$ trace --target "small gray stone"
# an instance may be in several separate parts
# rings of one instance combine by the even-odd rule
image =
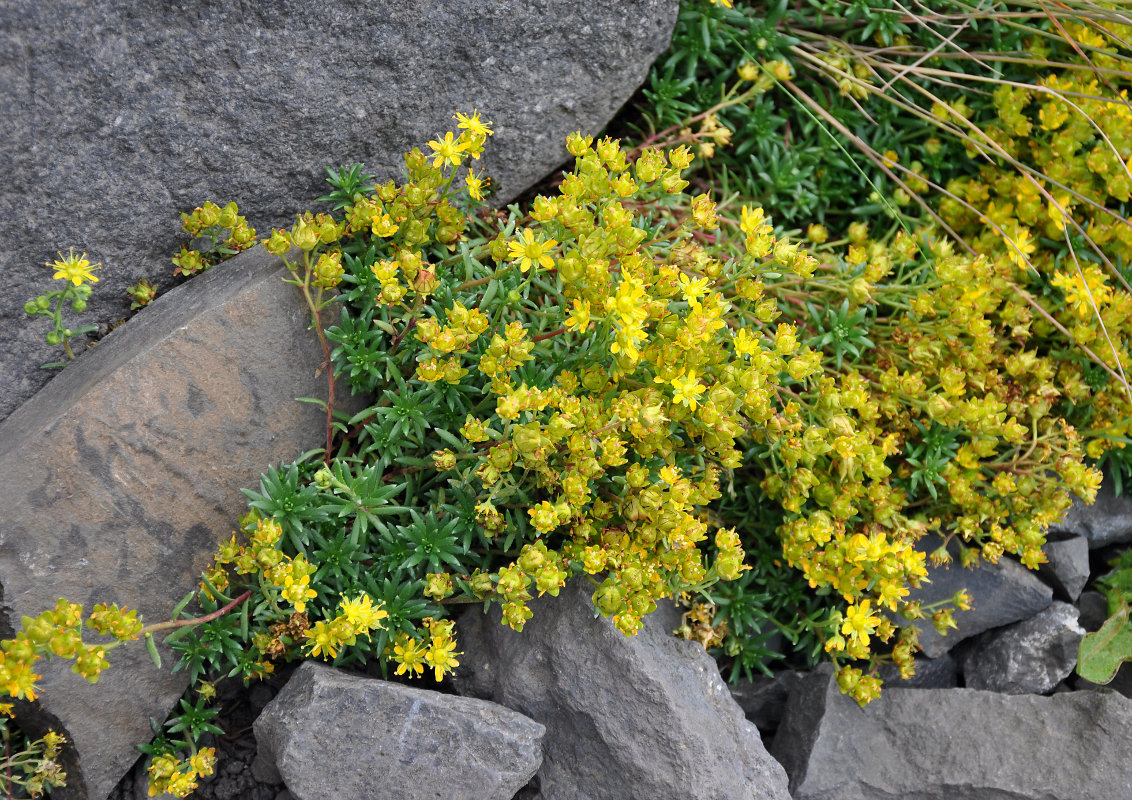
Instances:
[[[998,694],[970,689],[885,689],[879,699],[862,708],[839,691],[829,668],[822,668],[805,681],[792,696],[771,750],[789,773],[794,800],[1038,800],[1122,800],[1132,796],[1132,739],[1126,733],[1132,726],[1132,701],[1114,692],[1065,692],[1050,696]]]
[[[679,624],[679,615],[670,605],[645,618],[643,629],[634,637],[625,637],[606,619],[596,614],[591,600],[592,588],[585,580],[573,580],[555,598],[545,597],[531,602],[533,617],[519,634],[502,625],[498,606],[488,616],[473,607],[458,619],[459,640],[464,651],[457,691],[492,699],[546,724],[545,761],[538,775],[544,800],[623,800],[627,798],[680,798],[684,800],[787,800],[786,776],[779,765],[766,753],[755,726],[746,720],[722,681],[715,662],[697,643],[676,639],[671,633]]]
[[[963,640],[988,630],[1030,617],[1052,603],[1052,590],[1030,571],[1008,557],[1001,558],[995,565],[982,560],[970,569],[961,568],[953,555],[952,563],[939,567],[928,566],[928,581],[910,592],[908,600],[918,600],[927,605],[949,599],[962,589],[966,589],[972,597],[972,608],[966,611],[955,611],[954,618],[958,626],[943,636],[936,632],[928,618],[914,623],[920,630],[920,643],[925,656],[937,658]],[[935,535],[923,538],[916,547],[929,553],[938,548],[942,540]]]
[[[1108,616],[1107,605],[1107,600],[1101,592],[1094,590],[1089,590],[1081,593],[1075,604],[1079,614],[1079,624],[1088,632],[1094,632],[1100,629]]]
[[[1106,475],[1094,503],[1089,506],[1074,495],[1072,505],[1062,519],[1050,526],[1050,534],[1067,533],[1085,537],[1091,550],[1110,544],[1132,541],[1132,498],[1129,494],[1132,487],[1124,486],[1122,496],[1116,496],[1115,485],[1110,476]]]
[[[257,752],[250,766],[251,773],[255,780],[261,783],[268,784],[282,784],[283,780],[273,760],[265,756],[263,752]]]
[[[260,234],[294,223],[294,216],[327,192],[324,168],[362,161],[383,180],[401,176],[404,152],[455,128],[453,113],[479,111],[495,130],[479,163],[496,181],[495,202],[507,203],[569,159],[564,138],[573,131],[597,134],[643,82],[653,61],[668,45],[678,10],[678,0],[538,0],[384,0],[339,4],[300,0],[242,4],[207,0],[105,2],[8,0],[0,4],[0,275],[0,419],[51,377],[37,366],[58,356],[42,339],[48,323],[42,316],[29,321],[22,307],[52,281],[44,263],[72,245],[103,267],[84,319],[106,323],[127,315],[126,286],[147,277],[163,292],[173,283],[170,258],[184,240],[178,215],[206,202],[234,202]]]
[[[1082,536],[1076,535],[1065,539],[1048,541],[1043,549],[1049,562],[1040,566],[1039,575],[1050,583],[1063,599],[1073,602],[1077,599],[1090,577],[1089,542]]]
[[[772,676],[757,676],[752,680],[741,680],[728,686],[732,695],[749,720],[755,724],[763,737],[769,739],[778,727],[790,692],[805,676],[806,672],[794,670],[785,670]]]
[[[322,800],[326,798],[422,800],[440,798],[455,800],[510,800],[534,775],[543,759],[540,747],[545,727],[515,712],[489,702],[430,691],[346,673],[309,660],[302,664],[257,720],[253,729],[262,752],[275,763],[289,791],[299,800]]]
[[[966,687],[1010,694],[1046,693],[1071,674],[1076,664],[1078,649],[1085,632],[1078,622],[1078,609],[1067,603],[1056,601],[1030,619],[983,634],[973,643],[962,662]]]
[[[195,587],[219,540],[227,538],[247,503],[239,488],[256,485],[265,467],[325,443],[325,416],[318,408],[294,401],[301,396],[326,396],[326,377],[316,375],[323,357],[299,291],[281,280],[287,273],[278,259],[256,247],[165,296],[67,367],[51,384],[0,424],[0,582],[3,594],[2,622],[40,613],[64,597],[90,611],[95,603],[118,603],[140,611],[147,623],[167,619],[178,600]],[[137,758],[136,745],[151,740],[150,717],[163,720],[188,683],[185,673],[169,671],[177,656],[161,646],[166,667],[157,670],[139,642],[108,652],[109,666],[95,686],[70,671],[73,662],[57,659],[36,664],[43,692],[35,705],[23,708],[25,724],[57,727],[72,743],[68,787],[53,797],[103,800]]]

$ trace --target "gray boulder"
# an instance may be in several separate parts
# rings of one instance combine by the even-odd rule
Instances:
[[[954,617],[959,628],[949,630],[945,637],[937,633],[928,618],[914,623],[920,630],[920,643],[926,657],[936,658],[949,650],[961,641],[990,629],[1028,618],[1052,603],[1052,589],[1037,578],[1034,573],[1007,557],[1002,557],[995,565],[981,560],[974,568],[963,569],[954,557],[950,565],[928,568],[928,580],[910,593],[909,599],[922,601],[926,605],[949,599],[959,590],[966,589],[972,597],[972,608],[966,611],[956,611]],[[938,548],[941,540],[934,535],[921,540],[917,547],[930,552]]]
[[[1059,595],[1070,602],[1076,601],[1090,577],[1089,542],[1084,536],[1075,535],[1068,538],[1048,541],[1043,549],[1049,561],[1039,568],[1039,575],[1053,586]]]
[[[309,660],[298,668],[279,695],[268,705],[253,726],[260,751],[274,761],[290,793],[298,800],[322,800],[326,798],[424,800],[510,800],[534,775],[543,759],[540,747],[545,727],[515,712],[489,702],[424,690],[343,672]]]
[[[325,416],[319,408],[294,401],[297,396],[326,396],[326,378],[317,374],[323,356],[298,289],[281,281],[286,272],[278,260],[257,247],[174,291],[104,339],[0,424],[0,587],[0,628],[52,607],[60,596],[83,605],[88,615],[95,603],[114,602],[138,609],[149,623],[167,619],[174,605],[196,584],[218,541],[229,536],[247,503],[239,488],[256,485],[265,467],[325,443]],[[170,673],[175,654],[165,651],[165,668],[157,670],[139,642],[109,652],[110,666],[94,687],[70,671],[71,663],[56,659],[36,665],[43,678],[41,699],[24,710],[23,723],[34,728],[54,725],[75,744],[68,761],[69,787],[53,797],[103,799],[137,758],[135,745],[151,739],[150,716],[163,720],[188,683],[184,672]]]
[[[972,643],[962,662],[965,684],[969,688],[1016,694],[1049,692],[1072,673],[1077,661],[1078,648],[1085,632],[1078,622],[1078,612],[1074,606],[1061,602],[1055,602],[1030,619],[984,634]]]
[[[1132,740],[1126,733],[1132,725],[1132,701],[1111,691],[1064,692],[1050,696],[1000,694],[969,689],[884,689],[881,698],[862,708],[839,692],[828,668],[817,671],[792,695],[771,751],[788,770],[793,800],[878,800],[885,797],[906,800],[1120,800],[1132,796]]]
[[[0,4],[0,269],[5,277],[0,295],[0,419],[49,379],[37,366],[55,357],[43,342],[46,319],[28,323],[22,305],[53,281],[43,263],[73,245],[104,266],[85,318],[106,323],[126,315],[125,287],[146,276],[164,290],[172,282],[170,258],[183,241],[178,215],[208,201],[235,201],[260,234],[285,224],[327,190],[323,168],[363,161],[383,179],[399,175],[403,153],[454,127],[453,112],[479,110],[495,129],[482,164],[497,182],[495,202],[508,202],[568,159],[563,139],[574,130],[597,133],[643,81],[653,60],[666,48],[676,19],[678,0],[600,0],[596,2],[500,0],[387,0],[339,5],[303,0],[257,4],[148,0],[125,3],[11,0]]]
[[[1124,493],[1118,497],[1112,479],[1106,475],[1094,503],[1088,506],[1074,495],[1072,505],[1061,520],[1050,527],[1050,534],[1064,533],[1080,535],[1087,538],[1091,550],[1110,544],[1132,541],[1132,504],[1131,487],[1124,487]]]
[[[631,797],[694,800],[787,800],[786,775],[764,749],[755,726],[746,720],[720,678],[716,664],[699,644],[675,638],[671,632],[679,626],[679,615],[672,606],[649,616],[638,635],[627,639],[607,619],[596,615],[591,600],[592,587],[583,579],[569,582],[559,597],[532,601],[533,617],[519,634],[502,625],[498,607],[488,616],[473,608],[458,620],[459,642],[464,651],[456,690],[506,705],[546,725],[545,760],[538,776],[543,800],[623,800]]]

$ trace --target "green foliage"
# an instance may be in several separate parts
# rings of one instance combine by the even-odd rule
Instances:
[[[181,215],[183,230],[193,239],[192,248],[182,246],[181,251],[171,259],[175,266],[174,275],[190,276],[205,270],[257,244],[256,231],[248,226],[244,217],[239,215],[237,204],[232,201],[222,208],[211,202],[207,202],[202,206]]]
[[[1108,617],[1100,629],[1085,635],[1079,647],[1077,668],[1077,674],[1089,681],[1098,684],[1107,684],[1113,680],[1122,663],[1132,660],[1132,627],[1129,617],[1132,606],[1132,551],[1126,551],[1110,562],[1112,570],[1095,582],[1096,587],[1105,595],[1108,606]]]

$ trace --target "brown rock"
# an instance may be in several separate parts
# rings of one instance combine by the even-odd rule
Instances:
[[[320,408],[294,401],[299,396],[327,396],[321,347],[308,327],[309,315],[296,288],[281,281],[286,274],[279,260],[257,247],[169,293],[87,352],[0,425],[0,584],[9,625],[52,606],[60,596],[84,606],[87,615],[96,602],[114,602],[139,609],[148,623],[164,620],[209,563],[215,543],[229,535],[246,504],[240,488],[255,485],[266,467],[324,443],[325,418]],[[109,652],[110,667],[94,687],[70,671],[71,662],[39,662],[42,692],[31,725],[60,724],[73,745],[68,789],[52,796],[102,800],[137,758],[136,744],[150,739],[149,717],[163,719],[186,686],[185,673],[170,674],[174,658],[167,651],[163,670],[156,669],[139,641]]]

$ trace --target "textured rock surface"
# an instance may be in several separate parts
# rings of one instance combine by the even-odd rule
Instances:
[[[937,633],[928,619],[915,622],[921,631],[920,642],[926,656],[936,658],[963,640],[990,629],[1028,618],[1052,603],[1052,589],[1037,578],[1034,573],[1009,558],[1003,557],[995,565],[982,561],[972,569],[961,568],[955,558],[949,566],[928,568],[929,581],[911,592],[910,599],[919,600],[926,605],[949,599],[959,590],[965,589],[971,594],[973,607],[966,611],[955,611],[958,629],[951,629],[945,637]],[[917,546],[929,552],[939,547],[940,540],[936,537],[926,537]]]
[[[400,798],[404,800],[443,798],[454,800],[509,800],[533,777],[543,757],[539,746],[545,730],[542,725],[506,708],[477,699],[447,695],[347,673],[310,661],[304,663],[254,724],[259,750],[273,759],[289,791],[299,800]]]
[[[319,408],[293,400],[302,396],[326,396],[326,377],[315,377],[322,355],[298,291],[280,280],[286,274],[278,260],[256,248],[177,289],[100,342],[0,425],[0,581],[5,615],[11,620],[51,607],[60,596],[90,608],[97,602],[115,602],[139,609],[147,620],[160,621],[196,582],[218,540],[227,536],[247,504],[239,488],[256,485],[265,466],[294,457],[324,441],[325,418]],[[71,663],[55,660],[36,666],[43,676],[42,719],[56,718],[76,746],[82,764],[69,764],[70,790],[54,796],[104,798],[137,757],[136,744],[150,739],[149,717],[163,719],[186,685],[185,674],[155,669],[140,643],[112,651],[110,667],[95,687],[70,672]]]
[[[772,749],[790,775],[793,800],[1022,800],[1119,800],[1132,796],[1132,739],[1126,734],[1132,724],[1132,701],[1113,692],[1067,692],[1049,696],[997,694],[969,689],[885,689],[880,699],[863,708],[839,692],[829,669],[818,670],[793,693]]]
[[[1091,550],[1105,545],[1132,541],[1132,487],[1125,486],[1123,495],[1117,498],[1114,484],[1110,477],[1106,476],[1093,504],[1088,506],[1074,496],[1073,504],[1061,521],[1051,526],[1050,534],[1065,533],[1081,535],[1087,539]]]
[[[606,618],[595,617],[588,583],[574,580],[557,597],[532,602],[534,615],[520,635],[501,625],[498,608],[488,617],[473,608],[459,619],[459,640],[464,652],[456,686],[460,692],[493,700],[546,724],[545,760],[538,777],[544,800],[620,800],[631,797],[694,800],[787,800],[786,777],[780,766],[767,755],[754,725],[747,721],[720,678],[716,664],[698,644],[677,639],[670,634],[679,624],[679,615],[671,608],[649,615],[640,634],[626,639]]]
[[[397,176],[403,152],[451,129],[453,112],[479,109],[496,127],[483,164],[496,180],[500,202],[514,197],[567,159],[563,138],[575,129],[596,133],[641,84],[652,62],[667,46],[676,17],[678,0],[601,0],[594,2],[503,0],[388,0],[342,5],[296,0],[260,4],[143,0],[121,4],[60,0],[8,0],[0,5],[0,269],[5,278],[0,293],[0,419],[48,379],[37,367],[55,355],[43,342],[46,319],[28,325],[21,307],[51,280],[43,263],[73,245],[104,266],[86,318],[107,323],[126,314],[125,287],[144,276],[168,287],[173,267],[168,261],[181,242],[179,214],[207,201],[235,201],[260,233],[289,222],[326,189],[323,168],[362,161],[383,177]]]
[[[1039,569],[1040,576],[1052,585],[1061,597],[1071,602],[1076,601],[1090,577],[1089,548],[1088,540],[1078,534],[1065,539],[1047,542],[1043,549],[1049,561]]]
[[[974,642],[962,661],[966,688],[1017,694],[1050,692],[1060,682],[1070,675],[1076,665],[1078,648],[1085,632],[1078,622],[1078,612],[1074,606],[1061,602],[1055,602],[1031,618],[995,631],[987,632]]]
[[[899,669],[892,664],[882,664],[879,673],[885,688],[955,688],[958,684],[958,665],[951,653],[947,652],[936,658],[919,657],[915,659],[915,674],[907,679],[900,678]]]

